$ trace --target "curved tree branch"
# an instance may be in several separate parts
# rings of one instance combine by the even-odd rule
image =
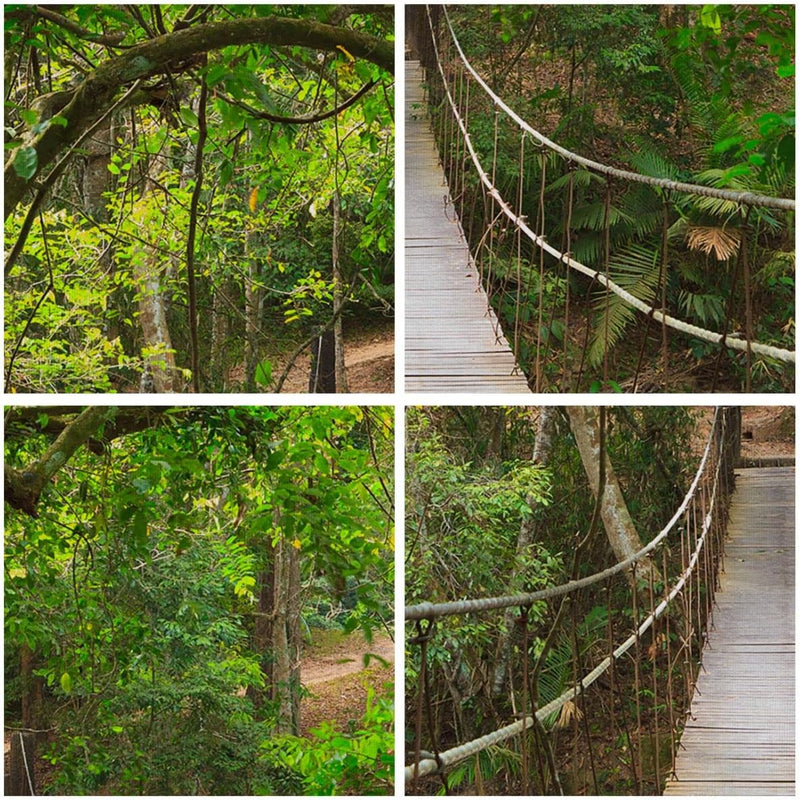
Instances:
[[[321,113],[297,117],[287,117],[257,110],[245,103],[217,91],[217,95],[227,102],[242,109],[255,118],[281,124],[313,124],[337,115],[352,105],[378,83],[374,80],[370,80],[356,92],[336,107]]]
[[[39,459],[23,469],[16,469],[6,464],[4,468],[4,481],[5,499],[11,507],[18,509],[33,517],[37,516],[37,505],[41,494],[45,486],[82,444],[86,443],[105,421],[116,413],[116,409],[107,407],[88,407],[64,428],[56,439]]]
[[[274,16],[265,18],[242,18],[208,23],[162,35],[136,46],[119,56],[100,64],[77,89],[72,99],[58,114],[67,121],[64,127],[53,125],[24,141],[25,147],[35,147],[38,158],[36,172],[30,181],[17,174],[14,165],[17,153],[24,148],[17,148],[5,165],[5,192],[4,209],[6,219],[22,200],[31,183],[59,153],[78,139],[112,103],[119,89],[134,81],[175,70],[184,62],[208,51],[239,44],[295,45],[333,52],[340,45],[354,56],[371,61],[391,73],[394,68],[393,43],[355,31],[301,19],[291,19]]]

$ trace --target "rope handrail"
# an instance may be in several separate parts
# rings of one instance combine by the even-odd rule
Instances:
[[[547,147],[570,161],[604,174],[660,188],[726,200],[743,205],[768,207],[790,210],[795,210],[795,199],[773,197],[756,193],[728,190],[652,177],[631,171],[614,168],[581,156],[560,146],[532,127],[509,107],[488,85],[471,65],[463,51],[452,27],[446,6],[441,6],[454,44],[464,65],[487,94],[495,105],[504,111],[524,131],[530,134],[542,145]]]
[[[456,121],[461,131],[472,160],[481,181],[489,195],[497,202],[505,216],[536,245],[571,268],[597,281],[640,312],[680,332],[714,344],[744,352],[752,352],[787,363],[795,363],[795,352],[774,346],[748,340],[737,335],[712,331],[680,320],[642,301],[600,272],[581,263],[551,246],[544,237],[533,232],[522,217],[516,214],[506,202],[485,171],[472,144],[471,137],[452,97],[441,62],[437,45],[433,40],[433,46],[446,95]],[[464,65],[481,81],[466,60]],[[541,136],[535,130],[529,129],[533,136]],[[503,109],[513,114],[504,104]]]
[[[623,655],[629,651],[665,612],[671,603],[683,590],[689,578],[697,565],[711,527],[723,459],[718,457],[708,509],[703,520],[702,530],[688,564],[670,592],[624,642],[568,690],[535,711],[535,717],[540,723],[559,710],[568,702],[574,700],[603,674]],[[436,758],[423,758],[417,763],[405,766],[404,777],[407,783],[421,777],[436,773],[495,744],[513,737],[530,728],[534,717],[526,714],[522,719],[468,742],[437,754]],[[720,418],[718,407],[706,451],[703,458],[703,464]],[[723,417],[721,423],[720,448],[725,437],[725,422]]]

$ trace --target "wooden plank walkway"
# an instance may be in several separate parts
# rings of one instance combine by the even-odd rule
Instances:
[[[683,733],[676,765],[677,781],[668,782],[665,795],[795,795],[795,592],[794,467],[737,470],[736,490],[733,497],[722,580],[709,639],[703,654],[703,664],[692,703],[692,716]]]
[[[455,217],[425,110],[422,85],[422,69],[417,61],[406,61],[405,85],[406,191],[405,269],[406,329],[405,340],[406,386],[407,391],[530,393],[525,376],[517,369],[513,355],[482,289],[459,222]]]

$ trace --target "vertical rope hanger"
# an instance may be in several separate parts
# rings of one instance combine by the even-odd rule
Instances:
[[[745,332],[747,345],[746,356],[745,393],[751,393],[752,369],[752,351],[753,329],[752,306],[749,259],[747,251],[748,243],[747,239],[748,221],[750,213],[749,207],[747,213],[743,215],[740,244],[744,276],[745,308]]]
[[[514,320],[514,327],[513,350],[516,363],[519,363],[520,347],[520,318],[522,303],[523,282],[521,261],[522,233],[517,225],[515,229],[516,259],[516,294]],[[523,186],[525,139],[525,132],[520,132],[520,140],[518,170],[517,201],[517,216],[523,216]],[[538,383],[534,383],[537,388],[538,391]]]
[[[562,384],[565,388],[569,388],[570,376],[568,341],[570,302],[570,281],[569,268],[565,261],[566,258],[571,257],[572,241],[571,227],[574,203],[574,173],[575,167],[573,162],[569,161],[567,165],[569,177],[565,232],[565,244],[564,253],[561,260],[564,270],[565,292],[564,324],[563,331],[563,365]]]
[[[604,390],[608,388],[609,376],[609,334],[610,312],[610,290],[609,286],[610,274],[610,220],[611,198],[611,177],[607,175],[604,211],[604,272],[606,280],[605,293],[604,336],[603,361],[603,386]]]
[[[544,292],[544,248],[538,248],[539,256],[538,314],[536,338],[535,385],[535,391],[543,391],[541,356]],[[544,203],[546,183],[547,163],[547,151],[543,146],[540,150],[541,167],[540,186],[537,215],[538,221],[537,226],[541,236],[545,236],[546,232],[545,203]]]

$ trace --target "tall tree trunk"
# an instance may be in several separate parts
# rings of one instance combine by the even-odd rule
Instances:
[[[133,273],[139,294],[138,309],[143,348],[158,351],[154,354],[147,354],[144,359],[152,377],[154,390],[161,393],[179,391],[179,383],[167,314],[168,302],[164,277],[169,265],[169,258],[163,264],[156,244],[171,242],[171,235],[163,228],[167,208],[152,209],[158,203],[157,194],[160,190],[154,177],[166,168],[164,157],[160,154],[152,157],[148,166],[148,177],[141,197],[132,209],[131,218],[139,229],[139,236],[146,242],[141,251],[134,254],[131,260]]]
[[[299,730],[300,645],[299,640],[299,569],[297,552],[293,546],[284,539],[280,539],[275,548],[274,572],[275,576],[274,591],[273,658],[272,696],[277,708],[276,732],[297,734]]]
[[[225,278],[220,285],[213,290],[211,302],[212,309],[211,373],[214,384],[211,388],[220,391],[227,390],[228,372],[230,365],[229,347],[232,340],[230,318],[231,320],[231,309],[236,307],[235,299],[238,295],[238,289],[233,279]]]
[[[258,590],[258,604],[255,616],[253,635],[253,651],[258,654],[262,673],[269,684],[271,680],[272,670],[273,608],[275,589],[274,554],[274,547],[269,539],[264,543],[255,544],[256,549],[261,550],[262,565],[257,574]],[[257,711],[264,705],[266,698],[264,691],[249,684],[246,694]]]
[[[345,367],[344,353],[343,324],[341,310],[345,302],[343,277],[341,272],[339,258],[340,204],[338,187],[334,192],[333,203],[332,265],[333,269],[333,311],[336,318],[334,325],[335,357],[336,385],[338,393],[345,393],[349,391]]]
[[[255,376],[259,360],[258,338],[261,319],[263,311],[264,293],[261,283],[261,267],[259,262],[253,254],[257,237],[254,228],[246,231],[245,242],[245,251],[249,261],[248,268],[247,282],[245,290],[246,306],[245,367],[245,387],[247,392],[254,392],[256,388]]]
[[[501,694],[507,673],[515,624],[516,609],[506,609],[504,617],[504,627],[499,640],[491,693],[496,697]],[[532,459],[533,463],[546,466],[550,458],[558,413],[558,408],[545,406],[540,409]],[[530,547],[535,538],[536,526],[534,516],[523,516],[520,524],[510,584],[510,593],[522,591],[521,583]],[[535,498],[529,496],[525,499],[530,508],[534,508],[536,504]]]
[[[605,457],[605,484],[600,507],[601,516],[609,543],[615,555],[620,562],[635,554],[643,545],[629,513],[614,469],[606,452]],[[593,494],[597,497],[600,479],[600,434],[599,413],[596,407],[571,406],[566,408],[574,438]],[[637,582],[649,582],[651,576],[656,572],[652,561],[649,556],[636,563],[635,576]]]
[[[21,700],[21,726],[23,730],[13,732],[11,736],[8,771],[5,782],[5,795],[10,796],[27,796],[35,794],[37,753],[37,731],[41,729],[43,702],[43,679],[34,674],[35,656],[31,648],[23,644],[20,649],[19,662],[20,666]]]
[[[336,393],[336,359],[335,336],[333,330],[327,330],[322,333],[312,342],[309,382],[309,393]]]
[[[299,704],[301,637],[300,596],[300,568],[298,551],[281,537],[276,544],[257,545],[263,554],[262,568],[258,571],[258,610],[255,617],[253,648],[260,656],[261,669],[267,684],[264,690],[249,686],[246,693],[256,709],[262,708],[267,700],[271,700],[277,711],[276,732],[296,734],[299,730]],[[277,508],[273,513],[274,526],[278,530],[280,523],[280,512]]]

